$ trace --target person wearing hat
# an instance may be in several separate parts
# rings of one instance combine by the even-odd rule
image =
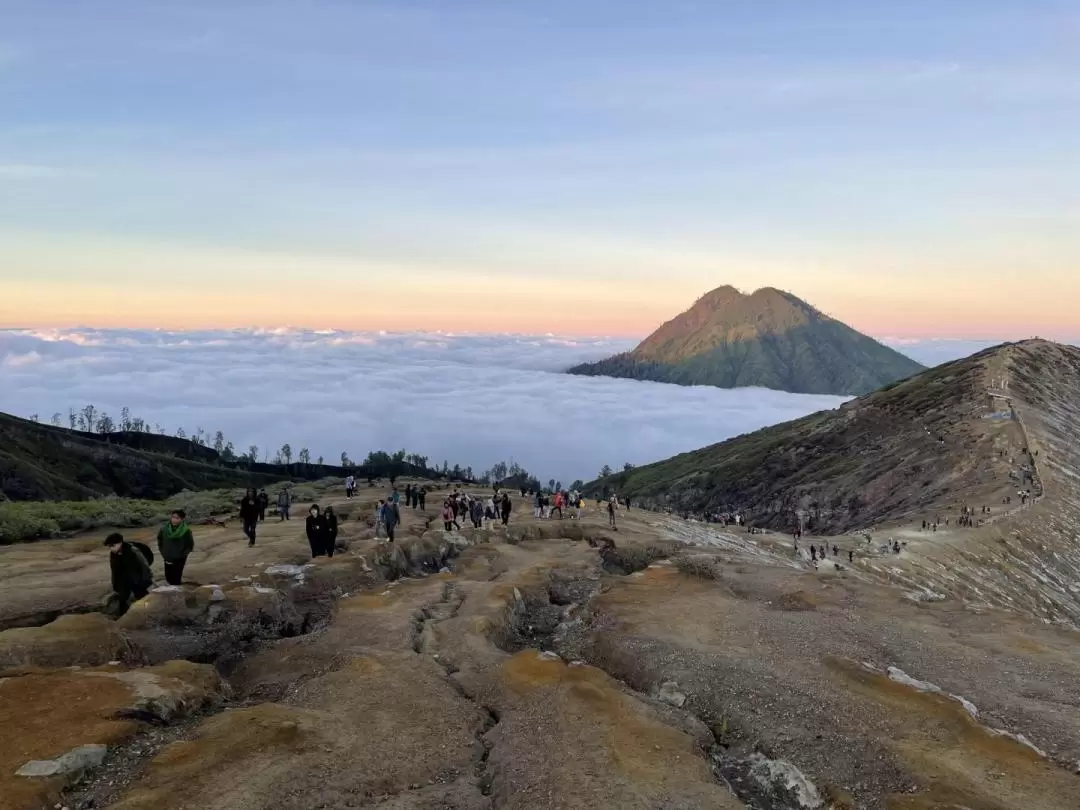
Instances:
[[[118,599],[118,610],[121,617],[127,610],[131,603],[146,596],[154,580],[150,566],[153,557],[147,558],[152,553],[144,545],[129,543],[118,533],[111,533],[105,540],[104,545],[110,548],[110,563],[112,588]]]

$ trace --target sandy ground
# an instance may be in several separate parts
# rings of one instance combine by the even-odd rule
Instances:
[[[907,583],[874,570],[897,561],[867,553],[853,566],[813,568],[790,551],[790,538],[740,533],[634,510],[619,512],[619,532],[608,530],[604,511],[590,503],[583,523],[533,520],[528,502],[516,497],[512,531],[455,532],[447,571],[386,582],[367,572],[339,599],[329,622],[309,633],[265,644],[227,672],[233,696],[221,709],[148,745],[144,736],[108,738],[115,751],[100,779],[54,797],[65,806],[145,810],[293,808],[758,808],[763,810],[814,807],[920,810],[1046,810],[1080,807],[1080,778],[1072,773],[1080,756],[1080,635],[952,596],[939,601],[913,601]],[[107,581],[106,553],[95,537],[2,549],[0,615],[10,617],[61,610],[99,598]],[[256,549],[248,549],[238,527],[199,529],[188,578],[202,584],[254,573],[272,563],[307,561],[301,522],[263,524]],[[327,498],[352,518],[341,525],[351,549],[313,569],[345,578],[381,553],[365,520],[381,490],[366,490],[357,501]],[[399,539],[406,556],[449,539],[426,524],[440,501],[432,496],[426,517],[407,509]],[[94,736],[96,727],[65,720],[57,747]],[[685,570],[680,558],[710,557],[716,568]],[[49,711],[42,707],[40,750],[48,751]],[[650,564],[640,551],[651,546],[670,557]],[[105,635],[86,650],[109,649],[114,639]],[[30,800],[0,806],[21,810],[37,806]]]

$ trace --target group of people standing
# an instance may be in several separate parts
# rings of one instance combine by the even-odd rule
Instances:
[[[337,516],[332,506],[327,506],[323,511],[318,504],[312,504],[305,522],[306,533],[311,552],[312,558],[323,556],[333,558],[339,529]]]
[[[490,523],[501,519],[502,525],[507,525],[512,511],[512,504],[508,493],[497,491],[485,501],[468,493],[455,491],[443,501],[442,514],[444,530],[449,531],[462,528],[460,522],[468,518],[474,528],[482,528],[485,520]]]

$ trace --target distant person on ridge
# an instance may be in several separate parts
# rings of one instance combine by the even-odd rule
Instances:
[[[163,562],[166,582],[171,585],[180,585],[187,558],[194,548],[193,534],[186,521],[186,514],[181,508],[172,512],[169,519],[160,529],[157,536],[157,543]]]
[[[104,540],[104,545],[110,548],[110,564],[112,588],[118,599],[118,616],[125,614],[131,603],[146,596],[153,580],[149,559],[135,545],[125,541],[120,533],[112,533]]]
[[[249,547],[255,545],[256,535],[256,527],[258,521],[259,509],[258,497],[254,489],[248,489],[244,497],[240,503],[240,517],[242,521],[244,534],[249,538]]]
[[[258,519],[260,522],[265,520],[266,511],[269,504],[269,497],[264,488],[261,488],[257,497],[259,509]]]
[[[322,551],[324,555],[333,558],[336,547],[336,539],[338,535],[338,519],[332,507],[328,505],[323,514],[325,526],[323,537]]]
[[[277,496],[277,503],[279,514],[279,522],[290,519],[291,494],[287,488],[282,488]]]
[[[306,533],[312,557],[313,558],[323,555],[327,530],[326,520],[321,513],[320,507],[316,504],[312,504],[305,522]]]

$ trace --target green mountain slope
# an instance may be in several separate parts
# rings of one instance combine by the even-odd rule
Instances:
[[[660,327],[631,352],[568,369],[570,374],[620,377],[688,385],[710,385],[727,388],[757,386],[798,393],[860,395],[923,370],[920,364],[831,318],[789,293],[766,287],[746,296],[728,285],[706,294],[685,312]]]
[[[143,434],[113,434],[107,437],[44,425],[0,413],[0,500],[79,500],[109,495],[161,499],[186,489],[192,490],[241,486],[261,486],[287,477],[286,470],[258,464],[253,471],[219,463],[216,451],[181,439]]]
[[[1080,413],[1080,349],[1041,341],[1029,341],[992,348],[963,360],[945,364],[828,411],[738,437],[728,441],[594,481],[585,490],[591,497],[617,493],[645,506],[698,515],[734,510],[746,514],[755,525],[786,530],[793,528],[800,512],[814,532],[844,532],[891,520],[934,518],[933,508],[958,512],[960,504],[998,506],[1019,487],[1035,485],[1028,476],[1034,468],[1024,430],[1012,408],[1012,397],[1036,413],[1053,411],[1058,422],[1075,425]],[[1007,398],[988,394],[1005,374],[1012,380]]]

